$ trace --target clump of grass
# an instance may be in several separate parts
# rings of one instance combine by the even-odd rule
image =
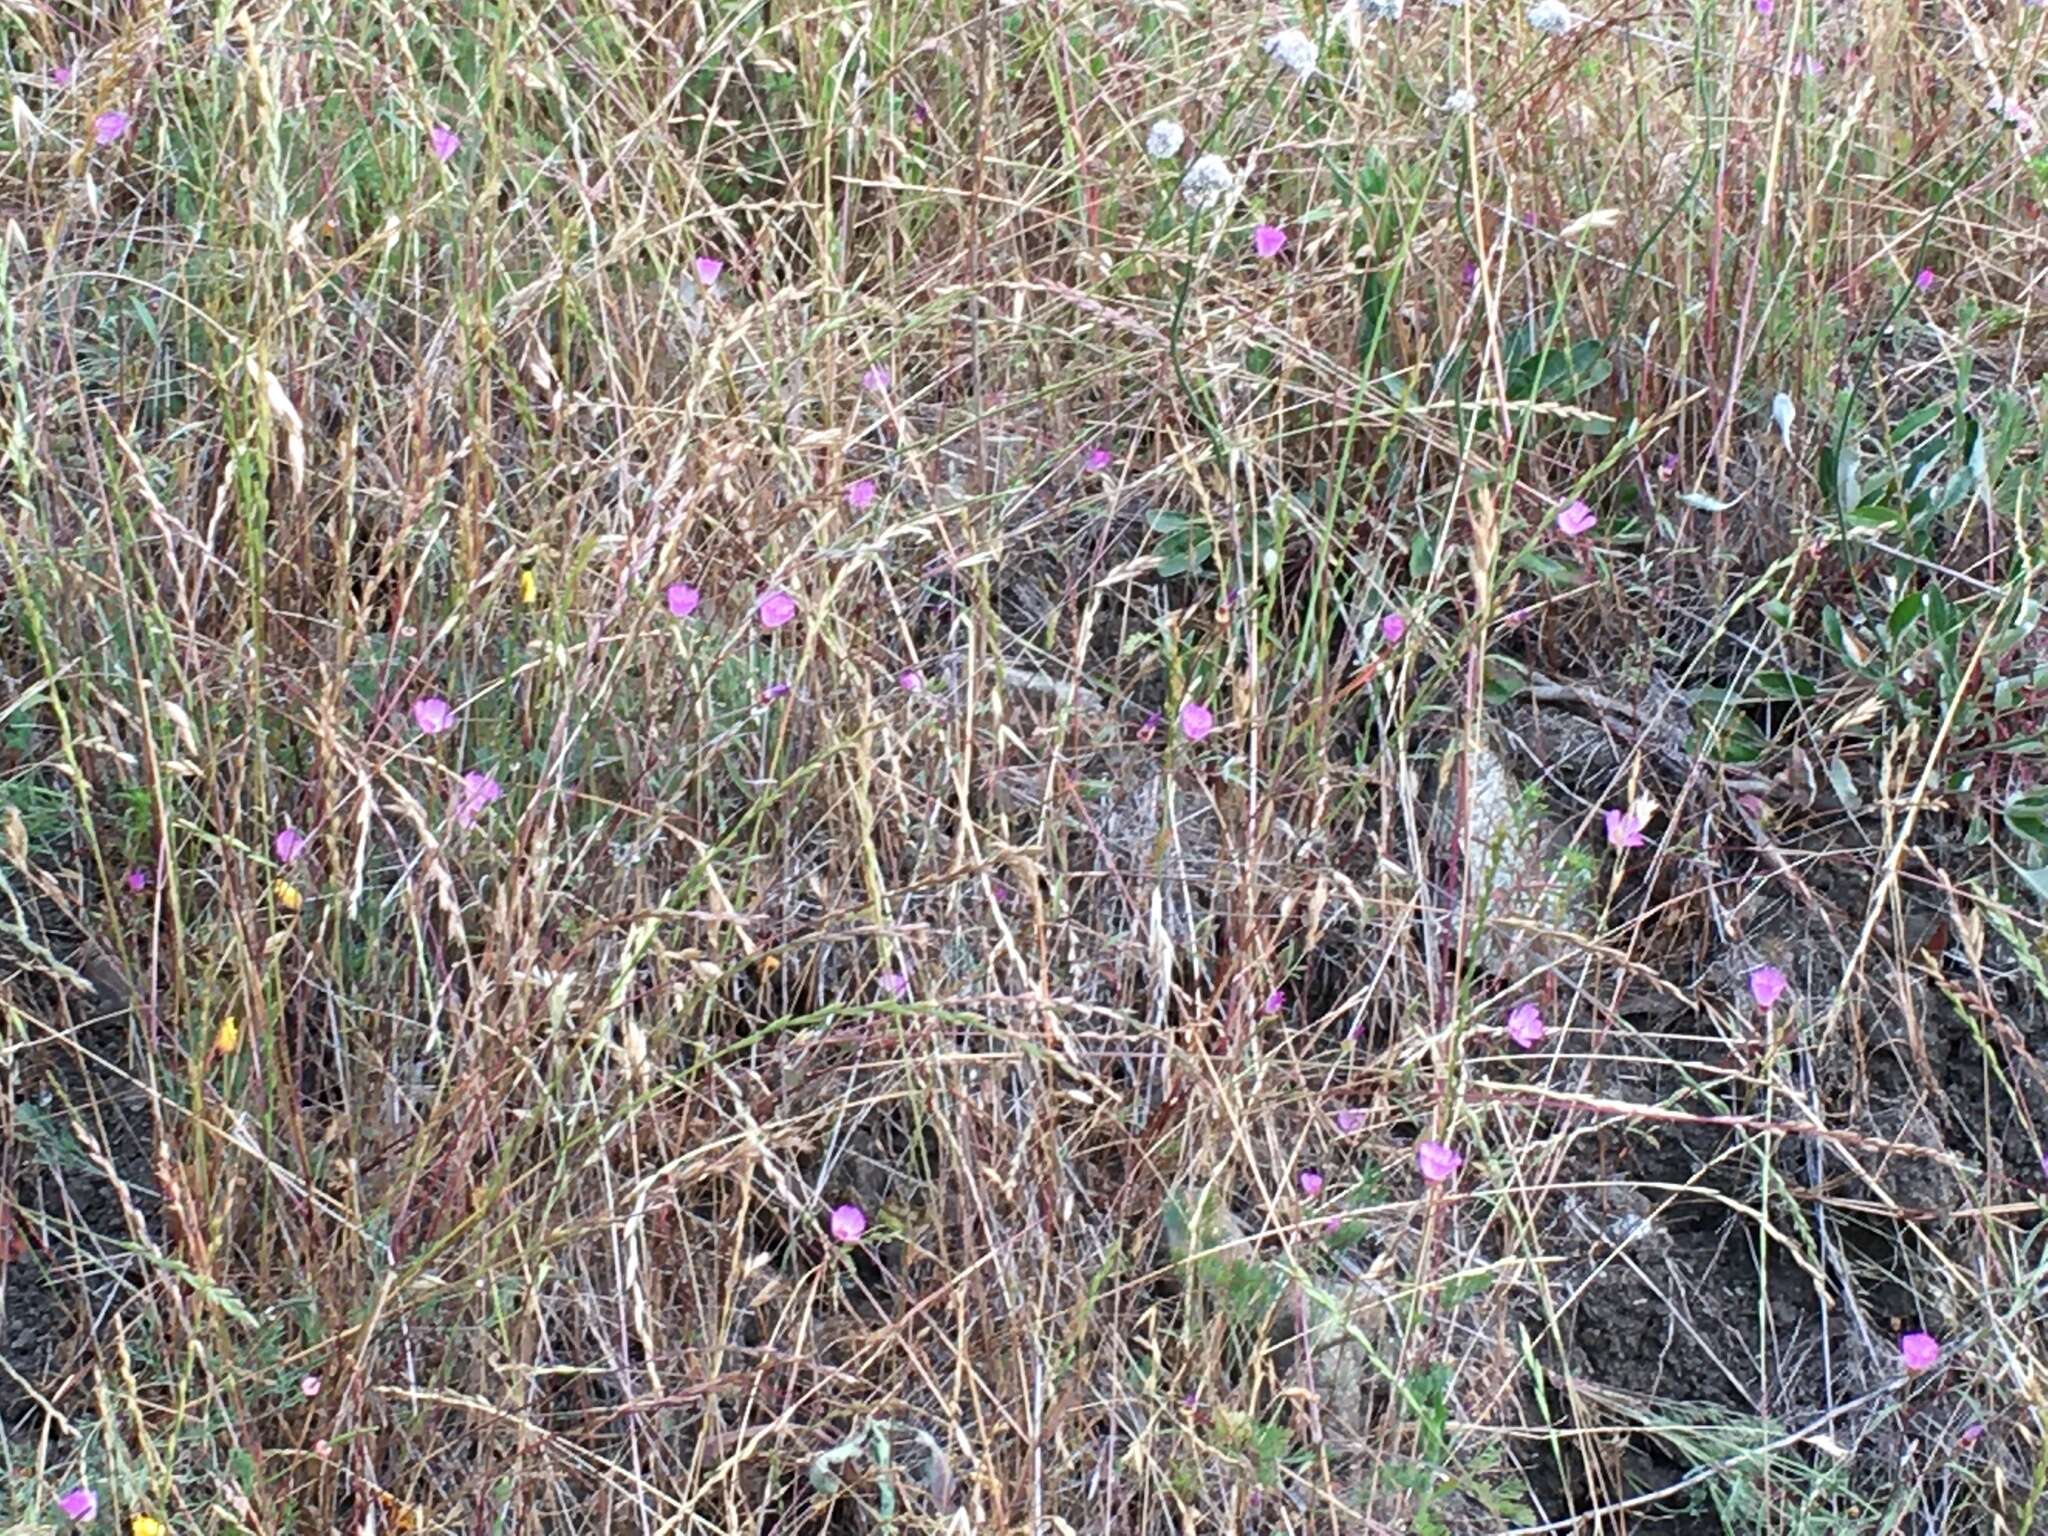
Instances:
[[[173,1528],[754,1527],[1340,1525],[1541,1531],[1690,1502],[1733,1529],[1848,1529],[1873,1516],[2024,1525],[2042,1489],[2038,1238],[2048,1051],[2039,607],[2041,159],[1983,100],[2035,90],[2039,16],[1713,4],[1532,26],[1517,5],[1251,17],[1167,8],[400,6],[346,0],[262,17],[76,11],[0,31],[13,85],[0,264],[10,413],[0,765],[11,872],[128,978],[133,1052],[157,1198],[92,1265],[24,1167],[5,1284],[52,1287],[79,1325],[8,1426],[21,1519],[78,1482]],[[28,1054],[64,1048],[62,956],[0,913],[10,1040]],[[1530,833],[1475,837],[1469,764],[1483,760]],[[1923,1327],[1947,1345],[1939,1372],[1903,1373],[1896,1338]],[[1233,178],[1207,210],[1183,195],[1201,154]],[[1607,848],[1603,816],[1642,804],[1641,847]],[[1741,978],[1770,963],[1789,998],[1759,1011]],[[1539,999],[1548,1029],[1522,1045],[1503,1021]],[[1895,1469],[1956,1446],[1931,1480]]]

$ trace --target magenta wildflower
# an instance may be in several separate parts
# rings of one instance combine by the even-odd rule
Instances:
[[[667,608],[671,615],[679,619],[688,618],[697,611],[701,601],[701,593],[697,588],[687,583],[677,582],[667,586],[665,590],[665,600]]]
[[[1253,246],[1258,257],[1267,260],[1273,259],[1283,250],[1289,240],[1286,232],[1279,226],[1261,223],[1253,231]]]
[[[1767,19],[1772,16],[1774,9],[1774,0],[1754,0],[1756,13],[1760,16]]]
[[[273,846],[276,859],[282,863],[291,863],[301,855],[309,844],[309,838],[287,822],[275,835]]]
[[[1339,1133],[1347,1135],[1356,1133],[1364,1124],[1365,1116],[1363,1111],[1354,1107],[1346,1107],[1335,1111],[1333,1118],[1335,1126]]]
[[[1783,972],[1775,966],[1760,965],[1750,971],[1747,978],[1750,992],[1758,1008],[1768,1013],[1784,995],[1788,989],[1789,984]]]
[[[770,589],[758,599],[756,607],[759,621],[764,628],[772,630],[785,626],[797,616],[798,608],[795,599],[788,593],[779,589]]]
[[[1560,532],[1571,538],[1581,537],[1595,527],[1597,520],[1596,516],[1582,499],[1574,498],[1556,513],[1556,525]]]
[[[1460,276],[1462,286],[1471,287],[1475,285],[1478,270],[1477,265],[1474,261],[1468,260],[1463,263]]]
[[[1313,1198],[1323,1190],[1325,1182],[1323,1174],[1317,1168],[1307,1167],[1299,1171],[1297,1181],[1303,1196]]]
[[[913,668],[908,668],[899,673],[896,680],[900,688],[907,693],[916,693],[922,691],[924,684],[924,679],[921,673]]]
[[[302,1396],[308,1400],[318,1396],[322,1387],[322,1378],[316,1374],[305,1374],[299,1384]]]
[[[694,257],[693,266],[699,283],[706,288],[713,286],[724,270],[725,264],[722,260],[707,256]]]
[[[1114,461],[1113,456],[1107,449],[1097,446],[1092,446],[1085,451],[1082,462],[1085,470],[1091,472],[1101,472],[1110,468]]]
[[[1941,1353],[1941,1347],[1937,1340],[1925,1332],[1915,1331],[1903,1335],[1899,1342],[1901,1360],[1908,1371],[1919,1372],[1931,1369],[1938,1363]]]
[[[877,484],[872,478],[864,478],[854,482],[847,490],[846,499],[849,506],[856,511],[864,510],[873,505],[877,498]]]
[[[1276,987],[1266,998],[1263,1005],[1263,1012],[1268,1015],[1276,1015],[1283,1012],[1287,1003],[1287,995],[1285,989]]]
[[[786,697],[792,692],[791,685],[784,681],[777,681],[764,688],[760,695],[760,701],[765,704],[774,702]]]
[[[1210,734],[1215,724],[1213,712],[1199,701],[1191,699],[1184,701],[1178,713],[1178,723],[1184,737],[1191,742],[1200,742]]]
[[[53,67],[48,74],[52,83],[60,87],[69,86],[75,77],[75,71],[73,66],[67,64]]]
[[[1971,1447],[1985,1434],[1987,1426],[1981,1422],[1972,1422],[1961,1431],[1959,1438],[1960,1444],[1965,1448]]]
[[[1510,1010],[1506,1022],[1506,1032],[1515,1045],[1524,1050],[1534,1049],[1545,1037],[1547,1032],[1540,1009],[1533,1002],[1523,1002]]]
[[[415,701],[411,708],[411,717],[415,725],[423,734],[430,735],[442,734],[452,728],[455,722],[455,712],[447,701],[437,696],[426,696]]]
[[[436,123],[431,128],[428,137],[430,151],[439,162],[446,163],[459,151],[462,141],[459,135],[444,124]]]
[[[1405,618],[1397,612],[1390,612],[1383,615],[1379,622],[1379,630],[1383,642],[1389,645],[1398,645],[1405,635],[1408,626]]]
[[[1643,821],[1632,812],[1611,808],[1604,811],[1605,834],[1607,842],[1616,849],[1630,849],[1644,847]]]
[[[879,983],[890,996],[900,1001],[906,997],[909,990],[909,979],[904,973],[896,971],[883,972],[879,979]]]
[[[453,811],[456,822],[463,827],[472,827],[487,807],[503,797],[502,786],[488,772],[472,770],[462,775],[461,786]]]
[[[130,869],[125,878],[125,883],[128,890],[134,893],[140,893],[149,888],[151,877],[148,871],[140,868]]]
[[[81,1523],[89,1523],[95,1518],[98,1508],[97,1494],[89,1488],[81,1485],[73,1488],[61,1495],[57,1501],[59,1510],[70,1520]]]
[[[126,135],[132,123],[131,115],[119,109],[104,111],[95,118],[93,124],[95,142],[101,146],[113,144]]]
[[[862,1208],[853,1204],[842,1204],[831,1210],[829,1226],[831,1236],[838,1242],[849,1244],[856,1242],[867,1230],[868,1220]]]
[[[1931,268],[1922,268],[1917,273],[1914,279],[1914,286],[1922,293],[1930,292],[1936,285],[1936,275]]]
[[[890,371],[879,363],[870,366],[862,373],[860,382],[863,388],[873,393],[879,394],[886,393],[891,386],[892,378]]]
[[[1425,1181],[1433,1184],[1446,1182],[1455,1176],[1464,1163],[1464,1157],[1448,1145],[1434,1140],[1423,1140],[1417,1143],[1416,1153],[1418,1170]]]

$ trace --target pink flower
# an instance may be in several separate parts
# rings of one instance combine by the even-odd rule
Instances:
[[[136,893],[144,892],[151,884],[151,877],[148,871],[138,868],[128,871],[124,883],[129,891]]]
[[[1936,275],[1931,268],[1922,268],[1917,273],[1914,279],[1915,288],[1924,293],[1930,291],[1936,286]]]
[[[1113,463],[1113,456],[1108,450],[1100,447],[1090,447],[1083,455],[1083,468],[1090,472],[1100,472],[1109,469]]]
[[[446,163],[459,151],[462,141],[457,133],[443,124],[435,123],[428,134],[430,151],[439,162]]]
[[[1447,1145],[1433,1140],[1423,1140],[1417,1143],[1416,1153],[1418,1170],[1425,1181],[1433,1184],[1446,1182],[1455,1176],[1464,1163],[1464,1156]]]
[[[1380,618],[1379,629],[1383,642],[1389,645],[1399,644],[1405,635],[1408,626],[1404,617],[1396,612],[1389,612]]]
[[[1214,715],[1210,709],[1196,700],[1190,699],[1183,702],[1178,714],[1178,723],[1184,737],[1191,742],[1200,742],[1210,734],[1214,726]]]
[[[1540,1009],[1532,1002],[1522,1002],[1509,1011],[1506,1023],[1506,1032],[1515,1045],[1524,1050],[1534,1049],[1545,1037],[1547,1032]]]
[[[472,770],[462,775],[461,786],[453,811],[456,821],[463,827],[472,827],[487,807],[502,798],[504,792],[496,779],[484,771]]]
[[[103,112],[94,119],[93,126],[95,141],[99,146],[106,146],[116,142],[126,135],[133,120],[127,112],[116,109]]]
[[[1644,846],[1643,821],[1632,812],[1611,808],[1604,811],[1605,834],[1607,842],[1616,849],[1632,849]]]
[[[1768,1013],[1784,995],[1789,985],[1784,973],[1775,966],[1761,965],[1748,972],[1748,984],[1750,992],[1758,1008]]]
[[[1755,0],[1755,8],[1758,15],[1764,18],[1769,18],[1774,12],[1774,0]]]
[[[1901,1336],[1899,1346],[1902,1362],[1908,1371],[1919,1372],[1933,1368],[1940,1360],[1941,1348],[1937,1340],[1925,1332],[1915,1331]]]
[[[764,628],[772,630],[785,626],[797,616],[798,608],[795,599],[789,594],[779,589],[770,589],[757,600],[757,614],[759,621]]]
[[[898,1000],[905,998],[909,990],[909,979],[905,974],[895,971],[882,973],[879,979],[880,985],[890,996]]]
[[[1325,1183],[1324,1177],[1318,1169],[1308,1167],[1300,1170],[1298,1174],[1298,1185],[1303,1195],[1312,1198],[1321,1192]]]
[[[1253,246],[1258,257],[1267,260],[1273,259],[1283,250],[1288,240],[1286,232],[1276,225],[1260,224],[1253,231]]]
[[[867,1229],[868,1221],[864,1211],[856,1204],[843,1204],[834,1208],[830,1215],[829,1227],[831,1235],[838,1242],[850,1244],[858,1240]]]
[[[1960,1444],[1966,1448],[1972,1446],[1985,1434],[1987,1426],[1981,1422],[1973,1422],[1965,1427],[1961,1432],[1959,1438]]]
[[[307,1374],[302,1377],[299,1386],[303,1397],[310,1399],[317,1397],[321,1391],[322,1383],[321,1377],[316,1374]]]
[[[288,823],[276,833],[273,846],[276,859],[283,864],[293,862],[303,853],[309,842],[308,837]]]
[[[1474,261],[1466,260],[1461,267],[1460,279],[1463,286],[1470,287],[1475,285],[1478,267]]]
[[[898,674],[896,681],[902,690],[909,693],[921,692],[925,684],[921,673],[914,668],[904,670]]]
[[[1557,512],[1556,527],[1568,537],[1577,538],[1591,531],[1597,523],[1596,516],[1582,499],[1574,498]]]
[[[668,611],[677,619],[686,619],[696,612],[701,602],[701,592],[690,584],[678,582],[667,586],[665,590],[665,600]]]
[[[422,733],[430,736],[441,734],[452,728],[455,722],[454,710],[445,699],[435,696],[426,696],[415,701],[411,708],[411,717],[415,725]]]
[[[1263,1005],[1263,1012],[1268,1015],[1277,1015],[1284,1011],[1287,1001],[1287,995],[1284,988],[1275,988],[1266,998]]]
[[[701,285],[708,288],[715,284],[724,270],[725,264],[722,260],[707,256],[699,256],[694,259],[693,265],[698,280]]]
[[[1365,1117],[1363,1111],[1354,1107],[1347,1107],[1337,1110],[1334,1114],[1333,1119],[1336,1129],[1342,1134],[1348,1135],[1356,1133],[1364,1123]]]
[[[70,65],[59,65],[50,70],[49,77],[54,84],[60,87],[64,87],[70,85],[75,77],[74,67]]]
[[[760,698],[761,703],[772,703],[788,696],[792,690],[790,684],[784,681],[773,682],[761,691]]]
[[[868,477],[853,482],[846,494],[846,499],[849,506],[856,511],[864,510],[873,505],[877,497],[876,482]]]
[[[892,377],[888,369],[880,364],[873,364],[862,373],[860,382],[863,388],[873,393],[879,394],[886,393],[890,388]]]
[[[89,1523],[95,1518],[98,1506],[97,1496],[92,1489],[82,1486],[77,1486],[64,1493],[57,1501],[60,1511],[70,1520],[81,1523]]]

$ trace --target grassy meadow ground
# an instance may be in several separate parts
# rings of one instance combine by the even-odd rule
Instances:
[[[26,0],[0,11],[0,333],[8,411],[0,564],[0,979],[10,1086],[0,1228],[0,1529],[204,1532],[2010,1532],[2048,1527],[2048,629],[2042,628],[2048,11],[2005,0],[1408,3],[1405,14],[1208,8],[1189,0],[111,4]],[[1182,185],[1206,154],[1225,173],[1206,209]]]

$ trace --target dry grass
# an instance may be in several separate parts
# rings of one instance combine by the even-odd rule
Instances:
[[[53,1286],[85,1342],[9,1357],[35,1388],[7,1428],[15,1519],[84,1478],[121,1529],[140,1511],[186,1531],[2031,1531],[2048,1515],[2042,1196],[2048,1072],[2035,805],[2046,178],[1986,96],[2039,98],[2045,13],[2020,6],[1602,10],[1554,40],[1508,3],[1412,6],[1398,22],[1137,6],[395,6],[320,0],[247,10],[16,6],[0,25],[14,101],[0,176],[9,406],[0,777],[14,881],[115,957],[133,991],[132,1046],[90,1064],[141,1084],[152,1165],[111,1233],[50,1197],[108,1171],[75,1105],[16,1095],[7,1291]],[[11,1062],[72,1041],[19,921],[4,989]],[[1230,207],[1191,218],[1175,186],[1204,149],[1243,175]],[[1660,802],[1643,850],[1606,849],[1600,812],[1646,793]],[[1277,71],[1259,41],[1296,23],[1322,40],[1315,79]],[[1906,1378],[1895,1341],[1916,1326],[1944,1339],[1942,1370]],[[1743,978],[1768,960],[1796,999],[1760,1021]],[[1466,1154],[1452,1185],[1416,1178],[1420,1137]],[[1540,998],[1551,1034],[1523,1054],[1499,1022]],[[451,814],[468,771],[504,786],[470,828]],[[457,706],[453,731],[423,736],[407,712],[425,694]],[[1187,125],[1178,163],[1142,151],[1160,116]],[[1551,524],[1574,494],[1601,518],[1581,542]],[[841,1202],[871,1219],[856,1246],[826,1236]],[[752,606],[775,588],[801,611],[771,632]],[[1175,729],[1188,698],[1218,718],[1200,743]],[[1257,221],[1290,234],[1276,261],[1251,254]]]

